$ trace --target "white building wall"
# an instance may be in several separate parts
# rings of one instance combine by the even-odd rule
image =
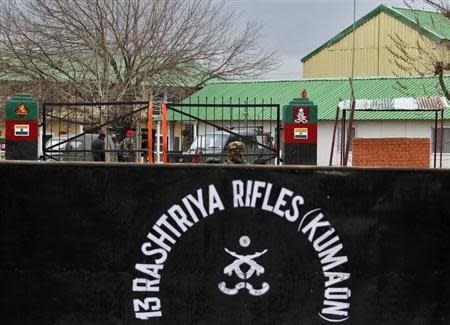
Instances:
[[[434,120],[424,121],[354,121],[355,136],[361,138],[382,138],[397,137],[426,138],[430,139],[430,167],[433,167],[434,161],[434,154],[432,153],[431,142],[432,130],[434,127]],[[331,146],[333,133],[334,121],[319,121],[318,128],[318,139],[317,162],[318,166],[328,166],[329,164]],[[340,124],[339,122],[335,144],[333,150],[333,161],[332,166],[340,166]],[[273,136],[275,136],[276,123],[267,121],[254,123],[250,121],[247,126],[263,126],[265,132],[272,131]],[[203,123],[198,123],[197,130],[198,134],[217,132],[217,128],[212,127]],[[443,167],[450,168],[450,153],[443,153]],[[232,127],[244,127],[245,123],[235,123]],[[450,121],[444,121],[444,128],[450,128]],[[350,151],[348,166],[351,166],[352,157]],[[439,153],[437,156],[437,165],[439,168]],[[224,123],[223,127],[227,128],[231,126]],[[438,121],[438,129],[440,126],[440,121]],[[348,129],[348,121],[346,127]],[[281,142],[283,140],[281,135]]]
[[[219,127],[223,127],[226,129],[253,127],[262,127],[264,132],[271,132],[275,135],[276,125],[276,121],[258,121],[250,120],[246,122],[242,121],[222,121],[207,121],[213,125],[206,124],[202,122],[196,122],[199,134],[219,132]]]
[[[355,136],[359,138],[389,138],[398,137],[421,138],[430,138],[430,167],[433,167],[434,161],[434,155],[431,147],[432,143],[431,139],[434,126],[434,120],[428,121],[354,121],[355,132]],[[328,166],[332,141],[334,121],[319,121],[318,130],[318,166]],[[340,166],[340,124],[336,134],[336,141],[334,146],[333,161],[332,166]],[[450,168],[450,153],[443,153],[443,167]],[[444,121],[444,128],[450,128],[450,121]],[[348,166],[351,166],[351,151],[350,153]],[[437,155],[437,165],[439,168],[439,153]],[[438,129],[440,126],[440,121],[438,121]],[[346,127],[348,129],[348,121]]]

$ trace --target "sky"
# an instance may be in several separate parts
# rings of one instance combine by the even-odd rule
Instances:
[[[256,21],[262,26],[261,37],[259,41],[259,45],[271,51],[276,50],[280,65],[276,70],[266,73],[257,79],[301,79],[301,58],[320,46],[334,36],[349,26],[353,24],[354,8],[354,0],[222,0],[240,16],[240,21]],[[356,0],[356,21],[381,4],[397,7],[405,7],[403,0]]]

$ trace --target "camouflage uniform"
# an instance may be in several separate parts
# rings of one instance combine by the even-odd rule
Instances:
[[[243,153],[245,149],[245,144],[242,142],[238,141],[234,141],[234,142],[229,143],[227,147],[228,147],[229,153],[227,158],[225,162],[227,164],[248,164],[248,163],[243,157]]]
[[[134,151],[127,151],[130,150],[136,150],[136,147],[135,140],[132,138],[127,137],[121,141],[120,146],[121,152],[122,150],[123,161],[128,162],[135,162],[136,160],[136,152]]]

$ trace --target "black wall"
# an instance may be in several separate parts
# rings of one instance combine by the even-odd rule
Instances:
[[[349,318],[341,324],[450,324],[450,170],[398,170],[203,166],[150,166],[93,164],[21,163],[0,163],[0,296],[1,324],[331,324],[320,317],[324,296],[324,277],[317,253],[305,235],[297,231],[302,215],[318,207],[338,235],[343,248],[339,253],[348,257],[348,262],[334,270],[352,274],[342,285],[351,289]],[[143,255],[141,248],[154,224],[169,208],[200,188],[206,191],[211,183],[215,186],[225,208],[201,220],[184,233],[172,247],[161,273],[159,292],[148,294],[160,298],[163,316],[146,321],[135,319],[133,299],[146,297],[146,293],[132,291],[132,280],[143,275],[134,269],[136,263],[151,263],[152,259]],[[303,197],[299,221],[293,222],[258,208],[234,208],[231,181],[236,179],[271,182],[275,193],[284,187]],[[245,255],[268,249],[266,253],[255,260],[266,269],[263,275],[251,277],[255,287],[264,282],[270,283],[270,290],[262,296],[251,296],[243,289],[235,296],[224,295],[218,289],[218,283],[225,280],[230,287],[238,282],[237,277],[224,275],[223,268],[234,260],[223,248]],[[244,234],[252,239],[249,247],[239,247],[239,240]]]

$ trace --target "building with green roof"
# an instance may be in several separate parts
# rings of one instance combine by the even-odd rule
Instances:
[[[395,47],[395,40],[401,40],[405,45],[405,49],[416,60],[420,61],[417,66],[422,65],[421,72],[427,74],[434,74],[433,67],[428,63],[429,58],[423,55],[419,59],[418,46],[425,49],[438,58],[442,55],[442,60],[446,61],[450,60],[450,19],[436,12],[392,7],[381,5],[355,22],[355,44],[353,52],[353,24],[325,42],[319,47],[302,57],[304,78],[338,77],[350,76],[352,72],[353,54],[354,52],[354,76],[376,76],[409,75],[410,71],[405,71],[398,66],[391,52]]]
[[[450,34],[450,19],[436,12],[390,7],[381,5],[370,12],[355,23],[355,46],[353,46],[353,24],[302,58],[304,79],[271,81],[267,80],[216,82],[210,84],[190,97],[187,101],[200,103],[217,101],[229,103],[262,102],[286,105],[293,99],[299,97],[302,90],[306,89],[308,99],[313,101],[318,107],[318,165],[328,165],[330,153],[333,149],[335,159],[332,165],[338,165],[341,146],[339,142],[332,148],[332,141],[336,109],[341,101],[352,99],[349,78],[354,71],[353,83],[355,96],[359,100],[363,99],[384,105],[391,102],[406,102],[410,99],[419,98],[418,102],[437,103],[429,96],[436,96],[443,107],[449,107],[437,79],[427,71],[422,71],[427,77],[411,76],[397,66],[390,50],[394,45],[393,36],[401,39],[409,50],[414,51],[417,44],[438,51],[449,56]],[[430,142],[430,166],[433,165],[435,112],[405,111],[377,111],[373,112],[359,111],[355,113],[355,123],[352,131],[355,137],[370,138],[396,137],[417,138],[427,138]],[[444,109],[443,150],[443,166],[450,168],[450,113]],[[273,111],[268,111],[263,115],[266,120],[273,119]],[[445,86],[450,87],[450,76],[445,76],[444,80]],[[337,128],[337,139],[341,136],[340,124]],[[418,66],[424,64],[415,57]],[[444,57],[447,63],[450,58]]]
[[[293,99],[300,97],[300,93],[305,89],[308,99],[312,100],[318,107],[318,165],[328,165],[337,106],[341,101],[351,99],[350,84],[348,78],[318,78],[314,79],[288,80],[225,81],[212,83],[191,96],[184,102],[197,103],[219,103],[236,104],[248,102],[267,103],[286,105]],[[417,111],[399,112],[391,112],[385,111],[369,112],[357,111],[355,115],[354,133],[355,137],[405,137],[432,138],[435,119],[435,112],[421,112]],[[405,77],[401,78],[391,77],[363,77],[354,79],[353,83],[356,99],[390,99],[408,97],[421,97],[442,96],[436,77]],[[445,140],[444,145],[444,165],[450,167],[450,145],[450,129],[444,129]],[[273,111],[267,111],[263,116],[265,120],[273,120],[276,115]],[[215,120],[221,114],[214,110],[215,117],[210,114],[201,118],[208,120]],[[335,157],[339,158],[340,144],[338,143],[333,147]],[[450,111],[446,110],[444,116],[446,120],[450,119]],[[445,82],[450,86],[450,76],[445,78]],[[338,165],[338,159],[334,159],[333,165]],[[445,127],[450,127],[450,123],[445,121]],[[338,126],[338,138],[340,135],[340,126]]]

